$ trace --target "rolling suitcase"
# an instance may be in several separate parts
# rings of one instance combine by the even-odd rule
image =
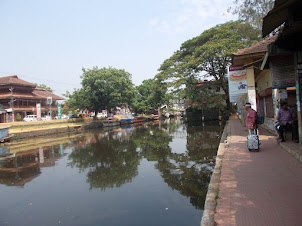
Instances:
[[[249,129],[249,135],[247,137],[247,144],[249,151],[250,151],[254,150],[259,151],[259,137],[256,132],[256,130],[254,130],[255,132],[255,134],[251,134]]]

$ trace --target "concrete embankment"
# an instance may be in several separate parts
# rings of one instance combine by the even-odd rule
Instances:
[[[0,126],[4,127],[9,126],[9,134],[14,134],[12,141],[17,140],[36,137],[56,134],[61,133],[65,133],[76,132],[81,129],[85,129],[90,128],[92,124],[98,124],[99,128],[103,124],[99,121],[94,123],[92,118],[87,118],[83,119],[76,119],[62,120],[42,121],[26,122],[4,123]]]
[[[204,207],[203,216],[201,221],[201,225],[204,226],[214,226],[214,216],[218,198],[221,169],[222,161],[226,145],[227,145],[227,139],[229,127],[228,128],[229,122],[227,122],[224,129],[217,152],[216,163],[214,170],[212,174],[211,180],[209,185],[205,203]]]

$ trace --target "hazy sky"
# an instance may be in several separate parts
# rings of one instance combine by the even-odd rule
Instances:
[[[110,0],[0,0],[0,26],[1,30],[0,53],[0,76],[17,75],[22,79],[33,83],[46,84],[55,90],[55,94],[61,95],[76,88],[80,88],[82,68],[103,67],[112,67],[125,70],[132,74],[132,79],[135,85],[139,85],[145,79],[153,78],[162,62],[173,54],[180,47],[181,43],[198,35],[206,29],[230,20],[236,20],[234,16],[227,13],[227,9],[234,0]]]

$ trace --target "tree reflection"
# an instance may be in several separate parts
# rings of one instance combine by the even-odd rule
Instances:
[[[132,180],[137,174],[137,169],[140,159],[139,153],[136,150],[136,146],[133,142],[122,137],[115,133],[110,133],[105,137],[100,138],[96,133],[92,142],[79,147],[75,147],[73,151],[69,156],[70,163],[68,164],[72,167],[78,167],[81,171],[88,170],[87,181],[90,185],[90,189],[95,188],[99,188],[104,191],[107,188],[119,187],[124,184],[132,181]]]
[[[169,135],[180,130],[181,135],[183,136],[183,128],[187,125],[178,123],[171,123],[169,124],[165,124],[160,128],[140,128],[134,139],[136,143],[141,149],[143,157],[150,161],[156,161],[155,167],[161,172],[161,175],[166,183],[173,189],[178,190],[183,195],[190,198],[190,203],[195,207],[199,209],[203,209],[204,204],[209,182],[213,168],[209,164],[209,157],[213,157],[216,153],[219,142],[219,129],[216,124],[206,128],[206,130],[202,130],[201,127],[187,127],[187,137],[183,137],[183,139],[187,139],[187,150],[183,150],[183,153],[173,153],[168,143],[172,142],[172,136]]]
[[[134,143],[140,148],[141,154],[141,155],[149,161],[159,161],[167,158],[171,153],[171,149],[168,144],[172,141],[172,137],[166,132],[158,128],[158,126],[149,126],[147,127],[141,127],[137,128],[135,133],[131,137]]]
[[[77,167],[82,171],[88,171],[87,176],[87,181],[90,185],[90,188],[99,188],[103,190],[107,188],[119,187],[124,184],[131,182],[134,177],[138,174],[138,167],[141,158],[145,158],[149,161],[155,161],[155,168],[159,170],[166,183],[173,189],[177,190],[184,196],[189,197],[191,204],[198,209],[203,209],[205,199],[213,167],[209,164],[209,159],[216,155],[220,134],[220,127],[215,124],[204,127],[188,127],[184,124],[179,122],[176,123],[170,122],[167,124],[162,124],[152,125],[148,124],[138,127],[127,128],[127,130],[118,129],[114,131],[96,134],[82,146],[75,147],[73,151],[69,156],[70,166]],[[177,135],[179,139],[186,139],[187,143],[182,153],[173,153],[170,144]]]
[[[207,158],[211,158],[217,154],[217,150],[220,140],[220,136],[222,132],[221,126],[216,123],[208,123],[204,126],[188,126],[187,129],[187,148],[188,154],[192,160],[198,160]]]

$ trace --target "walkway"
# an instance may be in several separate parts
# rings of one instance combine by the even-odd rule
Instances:
[[[214,218],[217,225],[235,225],[250,226],[270,225],[275,226],[298,225],[302,225],[302,164],[279,146],[275,139],[276,137],[269,134],[264,131],[260,131],[260,135],[261,147],[260,152],[248,152],[246,141],[247,132],[246,128],[240,123],[238,119],[230,119],[229,124],[229,144],[224,153],[222,160],[221,174],[219,188],[219,197]]]

